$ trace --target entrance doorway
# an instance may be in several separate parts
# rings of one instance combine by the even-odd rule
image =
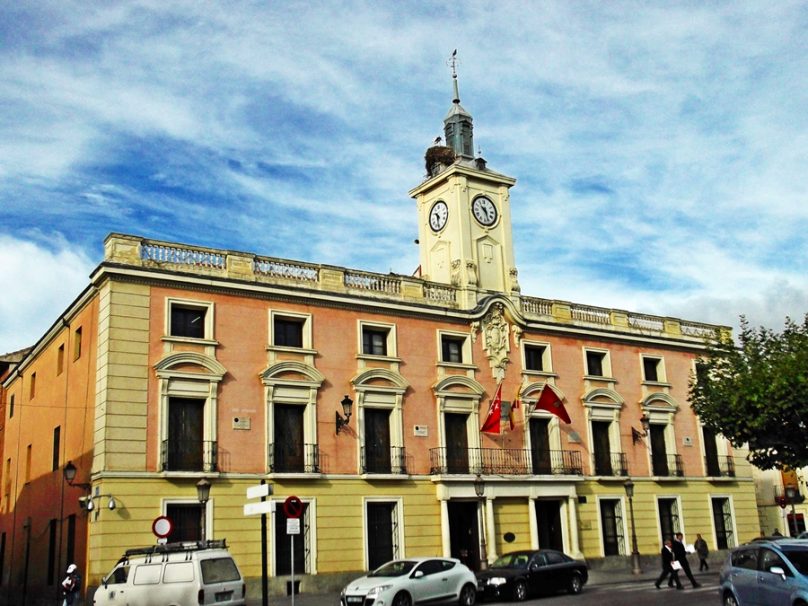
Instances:
[[[539,547],[552,549],[563,551],[563,539],[561,521],[561,500],[536,500],[535,506],[538,530],[538,539]]]
[[[472,570],[476,571],[480,569],[480,544],[478,528],[478,503],[473,501],[448,501],[448,508],[450,531],[450,549],[451,557],[457,558]]]

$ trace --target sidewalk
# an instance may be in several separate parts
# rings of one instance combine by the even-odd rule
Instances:
[[[641,574],[637,575],[632,574],[631,570],[590,570],[588,582],[584,589],[590,587],[631,582],[652,585],[660,573],[658,568],[645,568]],[[299,594],[294,597],[294,606],[339,606],[339,592],[320,594]],[[710,571],[704,572],[693,571],[694,576],[699,583],[706,584],[717,583],[718,575],[718,568],[711,567]],[[292,606],[292,598],[288,596],[269,596],[269,606]],[[246,606],[262,606],[262,600],[260,596],[256,598],[249,598]],[[690,586],[687,579],[683,574],[680,578],[685,586]]]

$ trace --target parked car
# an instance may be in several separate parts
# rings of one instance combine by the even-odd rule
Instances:
[[[528,550],[511,552],[501,556],[487,569],[477,573],[478,590],[484,598],[491,599],[509,598],[518,601],[524,600],[529,596],[541,593],[554,593],[564,589],[572,594],[579,594],[588,580],[588,569],[584,563],[576,560],[559,551],[546,549],[532,551]]]
[[[792,606],[808,603],[808,542],[798,539],[781,539],[774,541],[758,540],[731,550],[720,573],[719,579],[721,600],[724,606]]]
[[[237,565],[228,551],[224,540],[212,541],[171,543],[127,550],[109,574],[103,578],[101,586],[96,590],[93,600],[94,606],[146,606],[161,604],[245,606],[246,585]]]
[[[350,582],[341,592],[340,601],[342,606],[407,606],[424,602],[456,602],[461,606],[474,606],[476,599],[476,579],[474,573],[457,559],[451,558],[409,558],[389,562],[366,575]]]

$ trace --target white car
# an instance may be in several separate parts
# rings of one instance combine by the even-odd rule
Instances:
[[[372,572],[351,582],[343,589],[340,599],[342,606],[412,606],[427,602],[456,602],[461,606],[474,606],[477,594],[475,574],[456,558],[409,558],[388,562]]]

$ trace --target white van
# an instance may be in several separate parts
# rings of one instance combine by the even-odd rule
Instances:
[[[227,549],[224,539],[215,541],[172,543],[128,550],[102,582],[94,594],[94,606],[193,606],[213,604],[220,606],[245,606],[246,586],[238,567]]]

